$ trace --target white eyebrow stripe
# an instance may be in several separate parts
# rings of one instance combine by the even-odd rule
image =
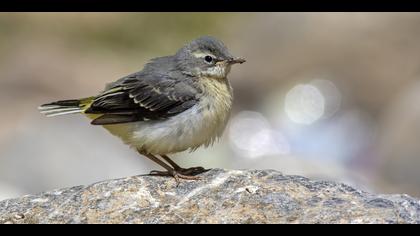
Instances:
[[[213,54],[200,52],[194,52],[193,55],[194,57],[199,58],[204,58],[206,56],[213,56],[211,57],[216,58]]]

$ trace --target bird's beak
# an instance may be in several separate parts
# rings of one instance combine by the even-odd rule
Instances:
[[[232,64],[237,64],[237,63],[241,64],[245,62],[246,62],[246,60],[242,58],[230,58],[232,59],[228,59],[227,62],[227,63]]]

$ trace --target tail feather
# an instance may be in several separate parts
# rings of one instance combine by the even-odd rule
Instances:
[[[81,113],[85,111],[91,103],[93,99],[91,96],[90,98],[87,98],[78,100],[72,99],[74,100],[65,100],[44,104],[39,107],[38,108],[42,114],[46,115],[48,117],[77,113]]]

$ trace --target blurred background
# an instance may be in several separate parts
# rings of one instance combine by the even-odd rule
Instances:
[[[157,13],[0,13],[0,199],[76,185],[88,184],[107,179],[147,173],[159,167],[139,155],[101,127],[91,126],[88,119],[80,115],[47,118],[37,112],[38,105],[52,101],[90,96],[100,92],[106,83],[140,70],[150,58],[172,54],[187,42],[201,35],[211,35],[223,40],[233,54],[247,59],[247,63],[233,68],[230,77],[235,95],[234,107],[230,122],[220,142],[211,148],[177,154],[174,159],[184,166],[202,165],[209,168],[249,169],[275,169],[287,174],[297,174],[316,179],[341,181],[368,191],[382,193],[407,193],[420,198],[420,20],[420,13]]]

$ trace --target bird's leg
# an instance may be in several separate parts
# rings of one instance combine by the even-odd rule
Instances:
[[[161,160],[155,156],[151,154],[147,154],[142,152],[138,150],[139,153],[145,156],[165,169],[168,171],[152,171],[151,170],[150,175],[157,176],[170,176],[174,177],[178,185],[179,183],[179,179],[195,180],[199,180],[201,178],[194,176],[188,176],[181,173],[178,173],[175,169],[171,167]]]
[[[202,167],[192,167],[187,169],[183,168],[178,165],[166,155],[159,155],[172,166],[174,170],[181,174],[189,176],[194,176],[208,171],[211,169],[206,169]]]

